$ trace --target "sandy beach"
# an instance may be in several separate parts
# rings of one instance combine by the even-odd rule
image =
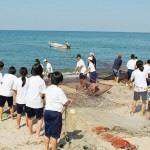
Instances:
[[[139,150],[149,150],[150,136],[150,121],[146,120],[142,115],[141,117],[139,111],[133,116],[130,115],[130,110],[129,106],[132,100],[133,90],[132,90],[125,86],[125,84],[121,83],[118,84],[111,80],[105,80],[99,79],[98,84],[100,91],[95,95],[89,95],[86,91],[76,90],[77,85],[77,81],[72,81],[64,83],[61,87],[63,88],[69,99],[74,100],[69,109],[74,109],[76,112],[72,121],[70,119],[69,112],[68,114],[66,126],[68,131],[69,131],[70,143],[66,143],[64,139],[64,127],[65,125],[63,120],[63,129],[61,138],[60,143],[61,147],[63,144],[63,150],[113,150],[118,149],[113,146],[111,142],[103,138],[105,131],[97,133],[93,129],[97,127],[105,127],[109,128],[108,133],[114,136],[120,137],[122,139],[126,140],[136,147]],[[0,150],[44,150],[44,131],[41,132],[41,137],[38,139],[35,138],[35,135],[29,136],[26,128],[23,123],[20,129],[16,129],[16,119],[13,120],[9,119],[0,123]]]

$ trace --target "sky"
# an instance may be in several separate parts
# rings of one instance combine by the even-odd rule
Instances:
[[[0,30],[47,30],[70,31],[109,31],[130,32],[150,32],[150,0],[0,0]]]

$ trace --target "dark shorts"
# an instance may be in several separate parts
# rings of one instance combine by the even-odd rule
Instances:
[[[4,107],[6,100],[7,102],[9,107],[12,107],[13,105],[13,97],[10,97],[0,96],[0,107]]]
[[[128,80],[130,80],[132,73],[134,70],[128,69],[127,73],[128,75]]]
[[[36,116],[36,119],[40,119],[43,118],[43,113],[44,109],[42,108],[35,108],[27,107],[26,105],[26,110],[27,116],[28,118],[32,118]]]
[[[92,72],[90,74],[90,82],[92,83],[96,83],[96,79],[97,75],[96,76],[96,71]]]
[[[81,73],[79,75],[79,79],[87,79],[87,76],[85,74]]]
[[[21,114],[26,112],[26,105],[24,104],[16,104],[17,114]]]
[[[45,136],[49,138],[52,137],[56,139],[60,138],[61,131],[62,127],[62,114],[59,112],[47,110],[44,112],[45,131]]]
[[[119,70],[115,69],[113,69],[113,74],[115,77],[119,77]]]
[[[138,92],[134,91],[134,100],[136,101],[140,100],[141,97],[142,101],[146,101],[147,99],[147,91],[142,92]]]

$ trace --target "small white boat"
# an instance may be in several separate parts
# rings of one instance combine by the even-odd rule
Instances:
[[[58,43],[50,41],[48,43],[50,47],[59,48],[66,49],[70,49],[71,47],[69,43],[67,42],[66,42],[63,44]]]

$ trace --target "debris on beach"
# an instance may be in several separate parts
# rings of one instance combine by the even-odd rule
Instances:
[[[96,133],[96,134],[101,136],[102,139],[106,141],[111,143],[114,148],[119,149],[133,150],[137,150],[137,147],[126,140],[125,140],[122,138],[118,136],[112,135],[114,134],[109,133],[110,129],[107,127],[102,126],[98,126],[94,128],[93,127],[92,132]]]

